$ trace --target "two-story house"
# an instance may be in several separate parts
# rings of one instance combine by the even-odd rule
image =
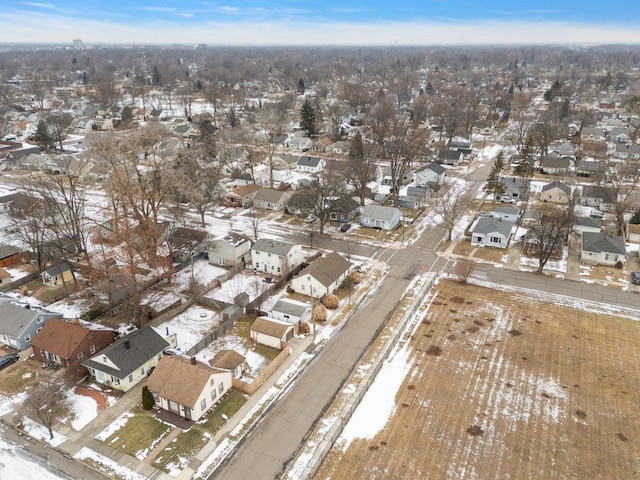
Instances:
[[[61,314],[50,312],[24,304],[17,303],[9,300],[3,299],[0,303],[0,342],[17,350],[25,350],[31,346],[31,342],[36,335],[45,325],[51,318],[59,318]]]
[[[229,267],[232,267],[241,263],[244,266],[250,262],[251,256],[251,249],[253,242],[246,236],[232,232],[213,240],[208,247],[208,256],[210,264]]]
[[[293,270],[303,263],[304,257],[302,250],[301,245],[291,243],[279,240],[269,239],[260,239],[252,246],[251,253],[252,265],[254,270],[275,275],[283,275]]]

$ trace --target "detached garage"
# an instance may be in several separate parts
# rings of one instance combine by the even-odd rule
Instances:
[[[257,317],[250,330],[250,334],[251,338],[254,342],[281,350],[287,342],[293,338],[294,332],[294,325],[278,320],[266,317]]]

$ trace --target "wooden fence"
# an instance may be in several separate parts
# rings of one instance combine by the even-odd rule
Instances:
[[[252,395],[274,372],[291,354],[291,350],[288,343],[286,343],[281,352],[249,383],[248,383],[236,378],[232,379],[232,386],[250,395]]]

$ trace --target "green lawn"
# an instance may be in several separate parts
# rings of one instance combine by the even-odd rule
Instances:
[[[235,389],[231,389],[218,405],[209,413],[204,421],[200,421],[190,429],[182,433],[163,450],[158,455],[154,460],[153,465],[156,467],[168,472],[167,465],[176,463],[178,458],[185,459],[187,462],[195,456],[206,444],[211,436],[217,433],[227,422],[247,401],[247,395],[240,391]]]
[[[145,411],[139,407],[135,407],[130,411],[134,416],[129,418],[124,426],[113,433],[104,443],[135,458],[137,453],[149,448],[172,430],[172,427],[154,418],[153,411]]]

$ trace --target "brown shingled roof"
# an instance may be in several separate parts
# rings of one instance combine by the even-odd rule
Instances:
[[[219,368],[227,370],[233,370],[240,365],[245,361],[245,357],[237,352],[233,350],[226,349],[224,350],[220,350],[208,363],[213,367]]]
[[[32,346],[43,349],[66,359],[70,358],[83,340],[91,333],[91,329],[78,324],[65,321],[57,318],[53,318],[48,321],[32,340]]]
[[[288,330],[293,328],[293,325],[273,319],[266,317],[257,317],[254,322],[250,330],[253,331],[277,338],[282,338]]]

